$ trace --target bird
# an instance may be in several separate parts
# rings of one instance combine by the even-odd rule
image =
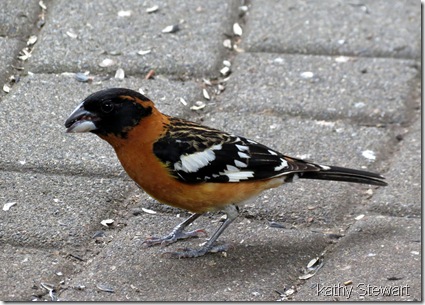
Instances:
[[[367,171],[321,164],[285,155],[276,150],[252,140],[193,122],[161,113],[156,107],[153,101],[139,92],[125,88],[107,88],[91,94],[81,102],[65,121],[66,133],[91,132],[107,142],[112,146],[123,168],[139,187],[159,202],[191,212],[191,216],[179,224],[167,235],[160,237],[148,237],[142,244],[148,247],[156,245],[167,246],[179,240],[206,235],[205,231],[201,229],[186,231],[187,227],[205,212],[222,211],[226,214],[226,218],[208,240],[197,249],[187,248],[164,253],[171,258],[191,258],[228,250],[228,246],[216,240],[239,215],[239,208],[243,203],[264,191],[300,179],[312,179],[341,181],[381,186],[387,185],[382,175]]]

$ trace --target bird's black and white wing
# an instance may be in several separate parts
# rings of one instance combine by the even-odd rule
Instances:
[[[168,132],[154,144],[154,153],[167,167],[172,175],[178,179],[189,183],[206,182],[235,182],[266,179],[303,171],[320,171],[320,166],[285,156],[280,153],[254,141],[224,133],[220,131],[183,120],[173,119]]]

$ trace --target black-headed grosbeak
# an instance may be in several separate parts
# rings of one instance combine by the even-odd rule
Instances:
[[[279,152],[257,142],[188,121],[165,115],[158,111],[151,100],[138,92],[121,88],[113,88],[97,92],[87,97],[74,111],[66,121],[67,132],[92,132],[112,145],[122,165],[130,177],[145,191],[160,202],[194,212],[191,216],[179,225],[166,237],[147,239],[144,243],[148,246],[159,244],[166,245],[185,238],[198,236],[204,232],[200,230],[185,232],[185,228],[203,213],[210,211],[223,210],[228,217],[202,247],[196,250],[186,249],[179,252],[169,252],[170,257],[196,257],[211,252],[225,251],[226,246],[214,244],[218,237],[238,215],[237,205],[267,189],[279,186],[296,178],[344,181],[382,186],[387,185],[379,174],[358,170],[318,164],[284,155]]]

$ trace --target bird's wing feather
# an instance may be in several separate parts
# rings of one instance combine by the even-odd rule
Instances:
[[[189,183],[210,182],[234,182],[266,179],[298,172],[321,170],[318,166],[304,161],[288,157],[257,142],[225,133],[217,130],[179,119],[174,119],[166,134],[154,144],[154,153],[166,165],[170,172],[175,178]]]

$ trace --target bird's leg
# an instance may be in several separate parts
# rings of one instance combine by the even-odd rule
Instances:
[[[207,234],[204,229],[199,229],[187,232],[184,232],[184,229],[190,224],[203,214],[194,213],[188,218],[184,221],[175,227],[171,233],[166,236],[162,237],[152,237],[145,240],[141,245],[148,247],[159,244],[162,246],[166,246],[175,242],[181,239],[193,238],[198,237],[202,235],[206,236]]]
[[[227,244],[214,245],[217,239],[230,224],[236,219],[239,214],[239,210],[237,206],[233,205],[228,205],[224,210],[227,215],[226,219],[211,237],[207,241],[207,242],[198,249],[191,249],[185,248],[175,252],[165,252],[163,255],[170,258],[190,258],[202,256],[208,253],[213,253],[226,251],[228,248]]]

